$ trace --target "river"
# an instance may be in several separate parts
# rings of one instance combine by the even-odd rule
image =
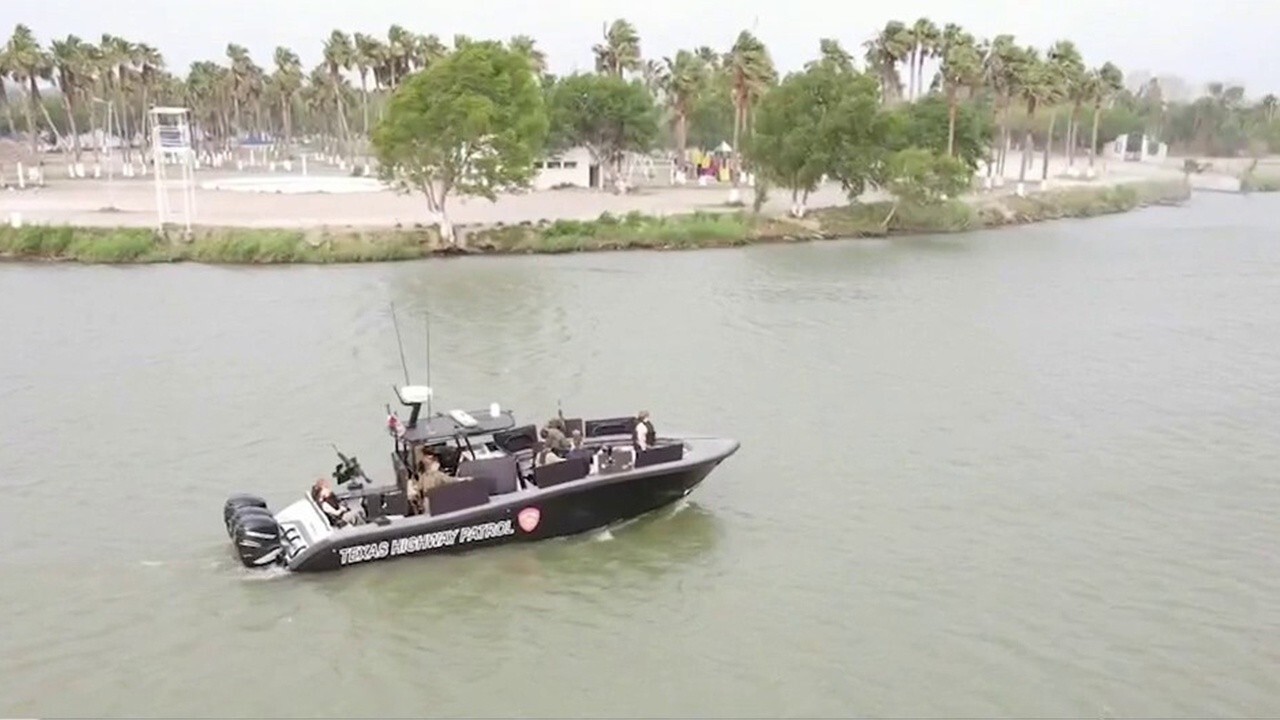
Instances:
[[[1280,197],[1201,196],[1188,206],[975,234],[689,252],[463,259],[336,267],[0,265],[0,609],[0,716],[514,716],[1276,716],[1280,705]],[[425,313],[430,312],[430,376],[442,406],[486,407],[493,400],[541,423],[562,403],[567,415],[615,415],[650,409],[658,428],[733,435],[743,447],[682,504],[606,533],[452,557],[414,558],[308,577],[253,573],[237,565],[221,523],[221,502],[231,491],[258,491],[279,508],[334,466],[333,441],[379,476],[389,472],[384,406],[403,377],[389,308],[394,302],[413,381],[427,380]]]

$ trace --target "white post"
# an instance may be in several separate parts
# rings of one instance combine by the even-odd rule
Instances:
[[[302,152],[301,157],[301,172],[304,177],[308,174],[307,167],[307,154]]]
[[[17,166],[17,173],[19,189],[25,189],[26,185],[26,177],[24,167],[22,163],[18,161]]]

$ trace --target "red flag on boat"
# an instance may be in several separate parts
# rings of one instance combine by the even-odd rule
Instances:
[[[387,425],[388,431],[395,436],[402,437],[405,431],[403,425],[396,414],[393,412],[388,414]]]

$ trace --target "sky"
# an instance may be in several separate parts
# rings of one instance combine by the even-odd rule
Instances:
[[[1196,85],[1215,80],[1243,83],[1251,96],[1280,91],[1280,71],[1274,39],[1280,23],[1280,0],[1065,0],[898,0],[880,3],[843,0],[735,1],[687,0],[523,0],[347,0],[166,0],[3,0],[0,24],[26,23],[43,43],[72,33],[93,40],[105,32],[157,46],[173,71],[183,71],[196,59],[224,60],[228,41],[246,46],[259,64],[269,67],[275,46],[284,45],[297,51],[308,68],[319,61],[322,41],[334,27],[384,36],[388,26],[396,22],[417,33],[435,33],[447,42],[458,32],[479,39],[531,34],[547,55],[552,73],[592,69],[591,46],[600,39],[603,24],[621,16],[638,27],[644,57],[660,57],[703,44],[726,50],[741,29],[751,29],[765,42],[782,72],[799,69],[816,55],[819,37],[834,37],[852,52],[892,18],[909,22],[924,15],[937,23],[956,22],[980,38],[1010,32],[1022,43],[1045,47],[1057,39],[1073,39],[1091,66],[1110,60],[1126,71],[1177,75]]]

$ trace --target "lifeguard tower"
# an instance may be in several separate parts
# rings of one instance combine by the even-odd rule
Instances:
[[[193,218],[195,211],[195,155],[192,142],[189,109],[174,107],[154,107],[149,110],[152,130],[152,155],[156,193],[158,228],[162,233],[169,223],[184,225],[187,234],[191,232]],[[175,189],[180,191],[181,196],[177,203],[173,202],[172,194]]]

